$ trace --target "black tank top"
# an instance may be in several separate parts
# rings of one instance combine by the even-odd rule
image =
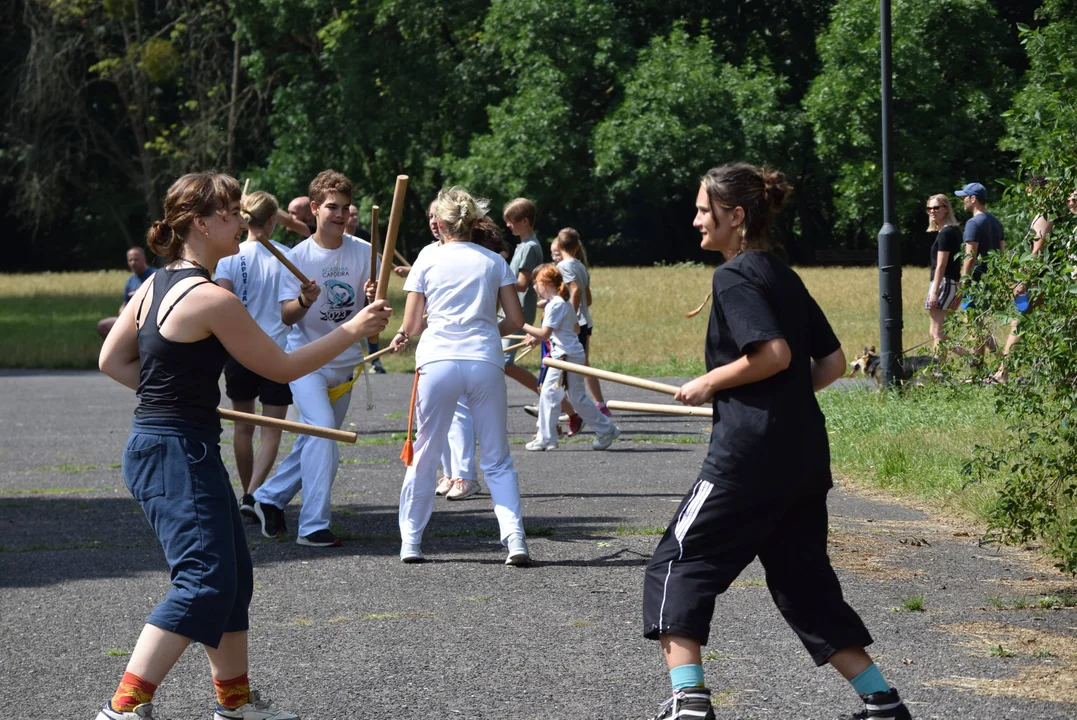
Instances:
[[[219,380],[228,354],[215,335],[194,342],[176,342],[163,337],[160,328],[176,306],[195,287],[212,282],[206,272],[199,268],[184,269],[162,270],[154,275],[150,308],[143,314],[144,295],[137,317],[143,317],[142,324],[137,333],[140,367],[139,404],[135,412],[136,419],[174,419],[187,421],[219,430],[220,424],[216,409],[220,401]],[[158,315],[162,300],[177,282],[193,276],[203,277],[205,281],[196,283],[181,293],[158,322]]]

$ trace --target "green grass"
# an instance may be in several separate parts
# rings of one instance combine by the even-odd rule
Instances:
[[[107,657],[125,657],[130,655],[132,651],[121,649],[111,648],[103,652]]]
[[[1007,658],[1014,657],[1016,653],[1005,648],[1001,644],[997,645],[991,646],[988,653],[990,657],[998,657]]]
[[[907,596],[901,597],[901,605],[895,608],[896,611],[907,612],[925,612],[926,610],[923,592]]]

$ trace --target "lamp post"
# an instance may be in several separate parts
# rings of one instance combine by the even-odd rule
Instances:
[[[891,146],[892,129],[891,0],[881,0],[880,25],[881,55],[882,178],[883,192],[883,224],[878,235],[879,287],[880,309],[880,357],[884,387],[893,387],[897,378],[895,371],[901,361],[902,329],[902,308],[900,246],[900,235],[893,221],[894,206],[893,189],[893,168]]]

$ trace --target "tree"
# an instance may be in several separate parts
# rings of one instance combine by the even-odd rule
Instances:
[[[920,209],[924,196],[949,191],[968,181],[981,180],[988,184],[1005,171],[1008,158],[995,149],[1004,127],[1000,116],[1009,104],[1015,77],[1003,61],[1013,43],[988,0],[895,0],[893,7],[894,125],[893,143],[897,216],[906,235],[923,227]],[[839,0],[832,12],[830,24],[817,42],[823,66],[803,102],[812,125],[823,172],[833,181],[835,225],[862,238],[873,236],[881,225],[879,34],[878,0]]]

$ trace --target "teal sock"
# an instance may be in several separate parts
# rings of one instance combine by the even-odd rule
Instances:
[[[865,696],[880,692],[887,692],[890,688],[880,671],[874,663],[865,670],[850,680],[851,685],[856,693],[861,696]]]
[[[673,689],[674,692],[687,688],[704,686],[704,676],[702,666],[697,664],[689,664],[674,668],[669,671]]]

